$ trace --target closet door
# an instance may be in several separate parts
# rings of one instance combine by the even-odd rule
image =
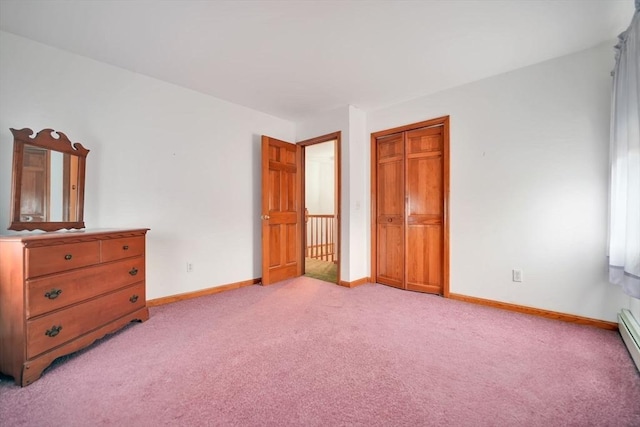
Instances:
[[[444,214],[443,167],[443,126],[430,127],[406,132],[406,196],[407,200],[406,229],[406,289],[441,294],[443,290],[443,218]]]
[[[404,253],[405,247],[404,237],[405,233],[404,220],[405,213],[404,208],[405,203],[404,188],[404,132],[379,138],[376,142],[377,160],[377,198],[376,202],[377,270],[376,282],[404,289],[404,280],[405,262]]]
[[[449,166],[449,116],[434,119],[377,132],[371,134],[372,208],[372,222],[371,237],[372,241],[371,276],[376,282],[404,289],[449,296],[449,241],[448,222]]]

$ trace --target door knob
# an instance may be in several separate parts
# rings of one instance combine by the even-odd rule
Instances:
[[[270,219],[270,216],[268,215],[263,215],[262,214],[261,219],[266,220]]]

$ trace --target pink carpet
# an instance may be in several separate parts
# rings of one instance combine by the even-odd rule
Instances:
[[[4,426],[77,426],[100,425],[137,426],[287,426],[291,425],[318,426],[408,426],[431,425],[476,426],[640,426],[640,378],[617,332],[559,322],[376,285],[364,285],[353,290],[305,277],[267,287],[253,286],[151,309],[150,321],[133,325],[50,367],[39,381],[25,388],[16,387],[7,376],[0,381],[0,424]]]

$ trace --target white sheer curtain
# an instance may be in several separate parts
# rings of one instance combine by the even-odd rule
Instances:
[[[620,285],[625,293],[636,298],[640,298],[640,111],[639,107],[640,97],[640,27],[640,0],[635,0],[635,11],[630,27],[619,38],[619,42],[616,46],[616,62],[614,72],[611,126],[611,150],[610,154],[611,166],[609,241],[609,279],[611,283]]]

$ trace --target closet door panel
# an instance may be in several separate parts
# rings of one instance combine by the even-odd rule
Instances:
[[[378,192],[377,203],[378,216],[404,216],[404,159],[403,134],[398,134],[378,140],[378,158],[377,188]]]
[[[377,140],[377,216],[376,220],[377,236],[377,282],[397,287],[404,287],[404,201],[404,134],[396,134]]]
[[[407,210],[406,227],[406,289],[435,293],[441,293],[443,286],[442,279],[443,231],[443,176],[442,127],[435,127],[407,132],[406,177]]]
[[[383,224],[379,225],[378,236],[379,247],[378,254],[378,263],[377,267],[378,275],[377,282],[400,288],[404,288],[404,249],[403,245],[404,237],[403,227],[401,226]]]
[[[407,282],[406,289],[411,290],[433,293],[440,293],[442,281],[442,227],[439,225],[421,225],[408,227],[407,240]]]
[[[407,208],[409,222],[422,219],[425,217],[432,219],[441,219],[442,215],[442,160],[441,156],[427,154],[420,157],[412,157],[407,160],[408,164],[407,172],[408,180],[407,184],[408,204]]]

